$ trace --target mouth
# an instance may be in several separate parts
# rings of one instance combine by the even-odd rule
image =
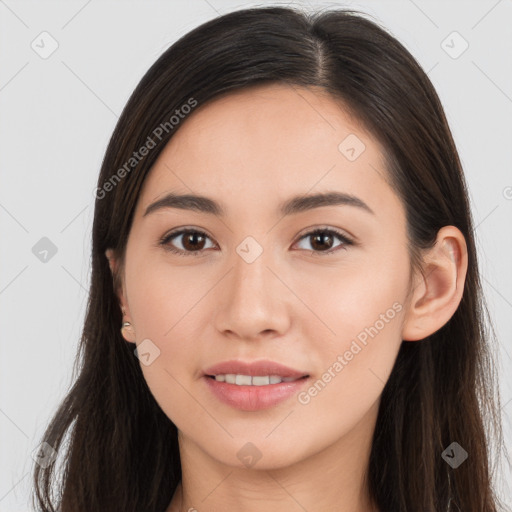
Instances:
[[[285,377],[277,375],[271,375],[253,376],[241,374],[218,374],[216,375],[205,375],[209,378],[218,382],[224,382],[228,384],[233,384],[239,386],[266,386],[283,383],[292,382],[309,378],[309,374],[299,377]]]
[[[285,403],[293,396],[302,390],[311,377],[310,373],[294,369],[269,360],[263,360],[247,363],[235,360],[220,363],[205,370],[203,374],[203,379],[210,394],[221,402],[242,411],[256,411],[273,407]]]
[[[259,360],[250,362],[246,362],[238,360],[231,360],[216,364],[204,370],[204,374],[221,382],[226,382],[241,385],[268,385],[274,383],[278,383],[277,378],[281,379],[282,382],[290,382],[305,377],[309,377],[309,372],[298,370],[270,360]],[[272,382],[267,382],[266,379],[272,379]]]

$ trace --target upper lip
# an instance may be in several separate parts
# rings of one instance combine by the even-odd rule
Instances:
[[[308,373],[293,369],[278,363],[268,360],[262,360],[251,362],[246,362],[234,360],[230,360],[219,363],[206,369],[204,374],[211,376],[227,374],[234,374],[252,376],[278,376],[288,378],[299,378],[310,375]]]

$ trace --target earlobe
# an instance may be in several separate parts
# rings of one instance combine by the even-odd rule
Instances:
[[[135,343],[135,334],[134,329],[131,323],[126,321],[127,322],[123,321],[123,324],[121,328],[121,332],[123,336],[126,341],[131,343]]]
[[[456,311],[462,298],[468,263],[466,242],[464,237],[458,228],[451,226],[446,226],[439,230],[435,245],[424,256],[423,274],[419,277],[412,294],[411,302],[406,315],[402,332],[402,340],[407,341],[415,341],[423,339],[434,333],[446,324]]]
[[[135,343],[135,332],[132,323],[127,303],[124,294],[124,289],[122,285],[120,290],[115,290],[116,295],[117,295],[122,309],[123,321],[122,325],[120,329],[122,334],[126,341],[133,343]],[[117,262],[112,249],[106,249],[105,254],[109,262],[109,265],[113,278],[117,271]]]

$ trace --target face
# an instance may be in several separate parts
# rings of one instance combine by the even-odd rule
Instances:
[[[141,367],[150,389],[160,406],[186,439],[212,458],[225,464],[240,466],[240,450],[250,441],[262,455],[258,468],[273,468],[298,462],[336,444],[366,422],[374,422],[380,395],[388,378],[402,340],[402,328],[410,284],[405,211],[398,197],[387,182],[380,145],[325,92],[269,84],[229,95],[198,108],[180,126],[147,177],[138,202],[127,245],[122,294],[123,305],[135,331],[135,342],[146,355]],[[230,390],[225,401],[213,389],[237,384],[215,383],[204,372],[214,364],[232,360],[246,362],[270,360],[309,376],[292,384],[274,384],[275,392],[255,385],[237,402]],[[218,204],[223,213],[174,207],[155,208],[145,216],[146,208],[170,193],[205,196]],[[304,201],[305,197],[332,192],[354,197],[353,201]],[[293,198],[300,198],[283,211],[281,207]],[[275,395],[281,391],[285,397],[276,402]]]

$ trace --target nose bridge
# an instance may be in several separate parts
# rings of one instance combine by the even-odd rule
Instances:
[[[250,302],[252,298],[262,300],[266,299],[266,296],[272,287],[270,280],[274,277],[267,267],[272,265],[272,255],[270,250],[251,236],[247,236],[236,248],[232,260],[234,265],[232,278],[233,282],[232,296],[239,301]]]
[[[273,268],[274,264],[272,251],[265,247],[254,238],[249,236],[244,239],[235,249],[230,262],[231,271],[227,277],[219,303],[220,310],[217,319],[217,328],[221,330],[228,330],[236,333],[241,337],[250,338],[268,330],[282,331],[286,326],[287,322],[286,313],[282,296],[285,291],[283,286],[268,267]]]

